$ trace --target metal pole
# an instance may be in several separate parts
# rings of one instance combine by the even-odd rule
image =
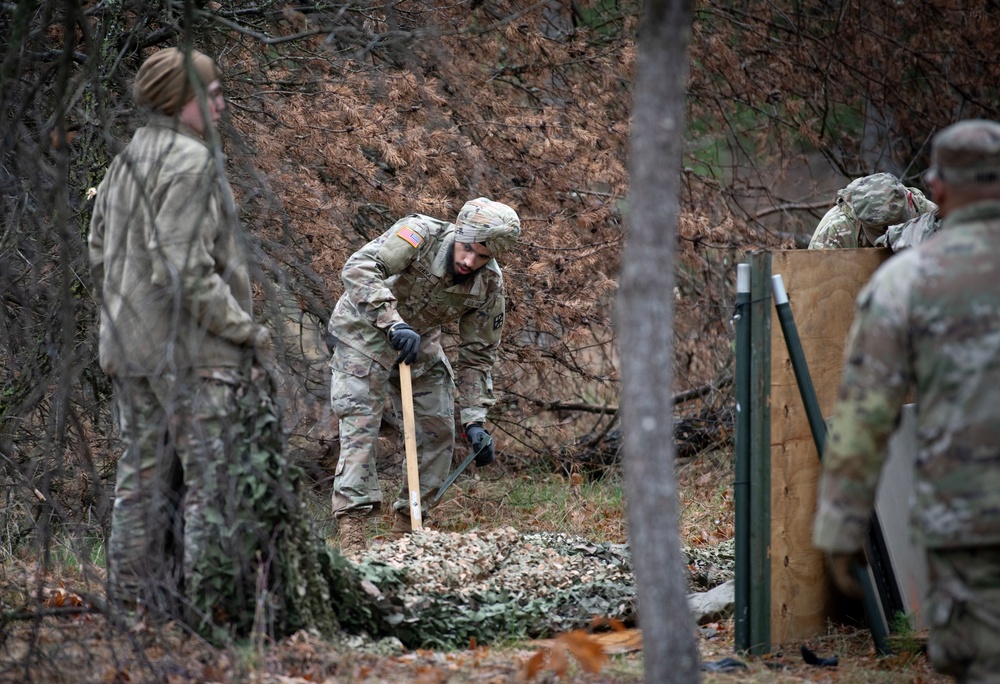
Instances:
[[[779,321],[786,343],[791,360],[795,377],[805,409],[818,454],[822,456],[826,434],[826,427],[811,378],[786,291],[780,274],[771,276],[775,304]]]
[[[776,309],[806,413],[819,458],[822,459],[826,436],[826,424],[822,417],[817,396],[814,389],[786,291],[780,274],[771,276]],[[878,600],[868,572],[862,566],[854,566],[853,571],[863,590],[863,602],[876,650],[883,655],[891,653],[887,633],[881,620]],[[870,541],[866,546],[871,549]]]
[[[736,413],[734,502],[735,506],[735,624],[734,634],[735,650],[743,652],[748,651],[750,646],[749,600],[750,590],[750,483],[751,353],[750,311],[751,293],[749,264],[737,264],[737,272],[735,310],[733,318],[736,330],[735,373]]]

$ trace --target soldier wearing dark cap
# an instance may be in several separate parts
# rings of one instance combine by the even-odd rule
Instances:
[[[316,553],[298,555],[294,588],[281,565],[306,545],[296,542],[279,559],[273,549],[284,541],[279,523],[293,518],[300,511],[282,454],[284,443],[270,376],[260,364],[259,354],[270,347],[270,332],[254,320],[248,251],[234,211],[234,198],[207,137],[225,107],[216,63],[204,54],[169,48],[154,53],[140,68],[134,84],[134,100],[150,111],[150,119],[111,164],[97,191],[89,237],[91,274],[101,312],[99,353],[101,368],[113,379],[115,404],[124,451],[119,460],[108,559],[112,589],[125,605],[142,604],[159,613],[185,616],[201,631],[211,633],[221,621],[246,634],[256,617],[259,577],[266,576],[271,590],[267,606],[287,607],[276,587],[284,580],[288,595],[315,594],[319,607],[310,613],[312,625],[333,619],[328,587],[310,587],[307,564],[319,562]],[[303,627],[285,611],[260,618],[277,631]]]
[[[860,559],[887,443],[910,392],[915,392],[918,428],[918,450],[911,512],[912,534],[927,553],[931,590],[924,615],[930,627],[928,653],[935,667],[962,682],[1000,682],[1000,122],[968,119],[948,127],[933,137],[931,166],[926,177],[942,220],[939,232],[883,264],[858,296],[854,323],[849,334],[841,386],[826,445],[813,538],[816,546],[828,553],[828,567],[837,586],[850,595],[861,593],[850,567]]]
[[[366,519],[383,501],[376,470],[375,451],[384,407],[388,397],[400,406],[398,363],[412,364],[412,382],[422,501],[435,493],[449,475],[455,438],[454,410],[456,387],[461,401],[460,420],[473,449],[483,448],[475,462],[482,467],[494,459],[493,445],[484,429],[488,408],[494,404],[491,370],[496,361],[504,323],[506,294],[498,260],[515,244],[520,232],[520,219],[511,207],[483,197],[465,203],[454,224],[419,214],[407,215],[348,259],[341,273],[345,290],[332,313],[328,329],[336,344],[332,361],[331,404],[340,426],[340,454],[333,483],[332,510],[338,521],[341,548],[347,552],[364,549]],[[394,504],[394,537],[412,530],[405,484]],[[458,360],[453,368],[442,348],[442,326],[457,321]]]

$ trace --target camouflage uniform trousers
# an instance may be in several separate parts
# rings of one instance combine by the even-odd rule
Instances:
[[[183,491],[182,466],[170,442],[169,418],[164,406],[169,400],[169,383],[146,378],[121,378],[115,380],[115,409],[124,450],[117,463],[117,476],[110,537],[107,555],[112,584],[125,600],[142,602],[166,612],[175,613],[181,590],[182,534],[180,508]]]
[[[141,601],[176,616],[184,594],[196,583],[195,570],[211,547],[217,542],[215,528],[208,518],[218,512],[212,510],[226,484],[218,481],[218,474],[234,451],[227,436],[236,414],[236,392],[240,375],[232,371],[221,371],[219,377],[195,378],[181,383],[170,377],[117,379],[115,398],[124,451],[119,460],[108,559],[112,582],[126,599]]]
[[[398,368],[387,369],[350,347],[339,344],[332,359],[331,408],[340,421],[340,454],[334,477],[332,511],[337,518],[349,513],[368,513],[381,506],[382,498],[376,467],[376,447],[386,399],[391,397],[396,414],[402,415]],[[412,382],[416,440],[419,459],[421,502],[429,501],[449,475],[455,439],[454,401],[455,385],[450,368],[440,360],[436,359],[413,369]],[[402,485],[393,508],[398,511],[409,512],[409,502],[406,473],[404,462]]]
[[[1000,548],[992,547],[969,548],[959,549],[927,549],[931,588],[928,604],[929,620],[928,654],[933,665],[939,672],[955,677],[956,681],[965,684],[1000,684]]]

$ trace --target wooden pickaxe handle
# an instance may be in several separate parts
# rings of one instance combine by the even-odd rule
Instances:
[[[399,364],[400,385],[403,413],[405,455],[410,507],[409,511],[412,530],[422,530],[422,518],[419,476],[419,465],[415,429],[415,423],[411,371],[410,365],[404,362]]]

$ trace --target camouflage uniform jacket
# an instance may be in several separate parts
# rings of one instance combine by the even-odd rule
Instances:
[[[102,369],[110,375],[141,376],[203,368],[238,368],[244,347],[257,329],[252,319],[252,295],[247,260],[235,220],[225,215],[224,205],[233,206],[231,191],[216,169],[216,163],[205,141],[184,125],[166,117],[154,116],[149,125],[138,130],[127,147],[114,159],[98,189],[90,227],[89,252],[92,279],[101,308],[99,357]]]
[[[915,390],[918,431],[918,446],[911,520],[916,542],[930,548],[979,546],[1000,544],[1000,260],[1000,201],[981,201],[950,213],[936,236],[887,260],[858,295],[855,317],[848,339],[843,376],[824,455],[817,514],[812,537],[818,549],[848,553],[862,548],[887,442],[911,388]]]
[[[848,216],[839,204],[827,211],[816,228],[808,246],[809,249],[855,248],[859,247],[859,225],[852,217]]]
[[[450,367],[442,347],[442,325],[458,320],[458,355],[455,371],[463,424],[484,421],[488,408],[494,404],[491,370],[497,358],[505,313],[505,290],[501,272],[495,260],[490,260],[471,280],[455,285],[448,271],[449,249],[453,242],[455,228],[453,224],[415,213],[398,221],[385,233],[359,250],[347,260],[342,272],[345,291],[333,311],[327,330],[341,343],[348,345],[391,370],[398,354],[389,344],[386,331],[395,323],[405,322],[421,335],[420,353],[413,369],[414,376],[419,376],[422,364],[438,359]]]
[[[924,241],[937,232],[940,227],[941,221],[934,212],[929,212],[903,223],[891,226],[887,229],[886,233],[875,242],[875,247],[882,247],[889,246],[893,252],[898,252]]]

